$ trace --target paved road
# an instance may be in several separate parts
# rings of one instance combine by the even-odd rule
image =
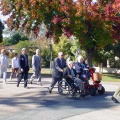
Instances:
[[[47,89],[50,84],[51,80],[51,78],[47,78],[43,77],[42,82],[43,86],[36,85],[36,81],[35,83],[31,85],[29,84],[30,89],[24,89],[23,86],[23,82],[21,83],[19,88],[16,87],[16,78],[11,81],[7,80],[7,84],[3,84],[1,78],[0,81],[0,89],[1,93],[0,98],[0,120],[27,120],[25,119],[32,120],[63,120],[61,119],[68,120],[78,120],[76,119],[83,120],[90,120],[90,116],[93,120],[105,120],[102,117],[103,113],[107,113],[107,117],[109,115],[112,110],[112,114],[116,109],[116,113],[119,109],[120,112],[120,105],[113,103],[110,98],[113,93],[116,89],[118,85],[111,83],[103,83],[106,89],[106,93],[103,95],[97,95],[94,97],[88,96],[84,98],[75,99],[69,98],[65,96],[61,96],[57,94],[57,90],[56,88],[54,89],[52,94],[49,94]],[[118,120],[117,119],[113,118],[115,119],[108,119],[111,120]],[[93,117],[98,116],[99,119]],[[110,110],[110,112],[109,112],[105,110]]]

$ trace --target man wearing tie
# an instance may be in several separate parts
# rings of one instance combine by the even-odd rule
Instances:
[[[58,55],[58,57],[54,59],[53,67],[52,76],[52,82],[49,88],[49,93],[51,93],[53,88],[54,88],[54,87],[56,83],[61,81],[63,76],[63,70],[66,66],[66,59],[65,61],[63,52],[59,52]],[[58,87],[58,92],[61,93],[61,89],[59,88]]]
[[[24,77],[24,88],[29,88],[27,86],[28,76],[29,66],[28,61],[28,57],[27,53],[26,48],[22,48],[22,52],[21,50],[22,53],[19,57],[19,62],[20,72],[18,77],[17,86],[18,88],[19,86],[19,84]]]

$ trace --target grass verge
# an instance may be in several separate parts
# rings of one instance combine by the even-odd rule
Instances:
[[[102,81],[109,82],[120,82],[120,74],[110,73],[104,73],[102,77]]]
[[[109,82],[120,82],[120,74],[110,73],[103,73],[102,77],[102,81]],[[42,68],[41,71],[42,76],[51,77],[51,72],[50,68]],[[32,69],[30,69],[29,73],[32,73]],[[11,72],[13,70],[10,69],[7,71]]]

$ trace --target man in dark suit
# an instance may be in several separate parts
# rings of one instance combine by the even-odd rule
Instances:
[[[27,53],[26,48],[22,48],[22,52],[21,50],[22,53],[19,57],[19,62],[20,72],[18,77],[17,86],[18,88],[19,86],[19,84],[24,77],[24,88],[29,88],[27,86],[28,76],[29,66],[28,61],[28,57]]]
[[[52,90],[56,83],[61,81],[63,76],[63,70],[66,66],[66,59],[65,61],[63,52],[59,52],[58,55],[58,57],[54,59],[53,67],[52,76],[52,82],[49,88],[49,92],[50,94]],[[58,91],[60,94],[61,90],[58,86]]]

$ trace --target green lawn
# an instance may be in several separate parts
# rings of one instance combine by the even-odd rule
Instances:
[[[109,82],[120,82],[120,74],[118,74],[110,73],[112,74],[108,73],[104,73],[102,76],[102,81]],[[46,76],[51,76],[51,72],[49,68],[42,68],[42,69],[41,73]]]
[[[110,73],[112,74],[108,73],[104,73],[102,76],[102,81],[109,82],[120,82],[120,74],[116,74]],[[43,75],[47,76],[51,76],[51,74],[49,73],[51,73],[49,68],[47,69],[48,68],[43,68],[41,72]]]
[[[103,74],[102,77],[102,81],[111,82],[120,82],[120,75],[119,74],[115,74],[111,73],[112,74],[109,73],[105,73],[107,74]]]
[[[115,74],[111,73],[113,74],[108,73],[104,73],[102,76],[102,81],[109,82],[120,82],[120,74]],[[51,77],[51,70],[48,68],[42,68],[41,73],[42,75],[47,77]],[[29,73],[32,73],[32,69],[30,69]],[[7,70],[10,72],[11,72],[11,69]]]

